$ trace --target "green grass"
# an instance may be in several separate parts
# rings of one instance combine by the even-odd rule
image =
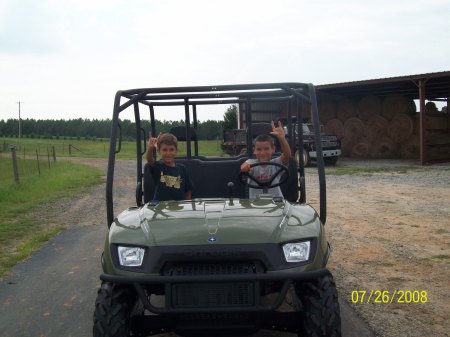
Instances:
[[[369,167],[347,166],[342,167],[337,166],[333,167],[326,167],[326,175],[337,175],[335,176],[343,175],[362,175],[368,176],[376,174],[385,173],[407,174],[410,171],[421,169],[414,166],[403,166],[381,167]]]
[[[442,260],[450,259],[450,255],[446,254],[439,254],[441,255],[432,256],[432,258]]]
[[[33,211],[37,211],[46,204],[63,197],[69,197],[84,191],[88,187],[102,182],[101,171],[92,167],[65,161],[59,161],[51,164],[51,168],[43,169],[40,174],[29,169],[36,165],[36,161],[26,160],[19,160],[19,165],[25,173],[20,174],[20,184],[14,183],[11,158],[0,157],[0,247],[0,276],[4,275],[14,265],[28,256],[50,238],[63,229],[61,226],[51,226],[32,216]]]
[[[21,139],[20,146],[17,138],[1,138],[0,151],[3,151],[5,154],[10,155],[9,144],[15,144],[17,147],[17,157],[24,159],[37,159],[36,151],[41,159],[46,160],[49,155],[52,160],[53,147],[55,151],[56,157],[66,157],[107,158],[109,154],[109,140],[99,140],[95,141],[89,140],[78,140],[74,139],[70,140],[54,139]],[[206,156],[220,156],[222,153],[219,140],[203,140],[199,142],[199,154]],[[117,158],[128,159],[132,159],[136,158],[136,145],[134,141],[122,141],[121,147],[121,151],[117,154]],[[186,146],[185,142],[179,142],[179,156],[186,156]],[[194,154],[194,144],[192,141],[192,154]]]

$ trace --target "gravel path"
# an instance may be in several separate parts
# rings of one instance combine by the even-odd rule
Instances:
[[[422,167],[413,162],[383,160],[366,162],[350,160],[342,160],[337,167],[382,167],[385,172],[357,175],[327,175],[328,213],[327,230],[334,249],[329,266],[335,276],[340,295],[369,323],[378,336],[450,336],[450,252],[450,163]],[[317,204],[317,182],[312,174],[308,174],[309,181],[310,201]]]

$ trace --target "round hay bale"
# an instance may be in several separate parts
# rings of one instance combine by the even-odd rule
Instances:
[[[396,144],[393,140],[388,137],[381,137],[383,138],[376,139],[372,141],[370,152],[370,156],[374,158],[393,158],[397,156],[398,144]]]
[[[413,120],[414,129],[413,132],[414,135],[419,135],[420,133],[420,114],[417,114]]]
[[[346,122],[349,119],[353,117],[357,116],[356,105],[353,100],[347,98],[340,101],[339,100],[337,111],[337,116],[342,122]]]
[[[413,99],[408,99],[408,105],[407,109],[405,113],[410,114],[408,115],[415,116],[417,113],[417,108],[415,103]]]
[[[330,134],[334,134],[340,139],[342,139],[344,136],[344,126],[340,119],[334,118],[329,120],[328,121],[325,125],[325,132]]]
[[[373,95],[369,95],[362,98],[358,103],[358,116],[360,119],[365,121],[370,119],[370,117],[381,114],[382,108],[381,101],[378,96]]]
[[[368,138],[373,141],[375,139],[379,138],[384,137],[388,135],[389,127],[389,123],[386,118],[383,117],[378,115],[372,115],[365,123]]]
[[[391,139],[398,143],[405,141],[410,138],[413,133],[414,129],[414,124],[412,119],[409,115],[405,114],[395,114],[391,121],[389,125],[389,135]]]
[[[326,101],[318,103],[318,109],[320,121],[323,123],[325,123],[331,119],[336,118],[336,110],[334,104],[330,101]]]
[[[414,101],[412,99],[408,99],[402,95],[394,94],[396,95],[390,95],[385,98],[383,102],[382,112],[382,116],[390,120],[394,117],[394,115],[398,113],[409,114],[416,114],[416,109]]]
[[[420,142],[419,137],[412,135],[407,141],[403,142],[400,146],[400,155],[402,158],[409,159],[416,159],[419,157],[420,151]]]
[[[442,115],[436,115],[426,116],[425,119],[425,125],[426,129],[437,130],[447,130],[450,126],[449,120],[447,116],[444,114]]]
[[[369,156],[370,152],[370,145],[371,147],[370,141],[366,138],[362,138],[358,140],[357,140],[353,146],[352,145],[351,153],[351,157],[361,158],[365,158]]]
[[[435,103],[433,102],[427,102],[425,105],[425,112],[428,114],[433,114],[438,113],[438,110]]]
[[[364,124],[359,118],[355,117],[354,117],[347,120],[344,125],[344,138],[354,143],[355,142],[366,135],[366,128]]]
[[[450,134],[446,132],[428,132],[427,136],[427,140],[429,144],[450,144]]]
[[[355,142],[348,139],[343,138],[341,141],[341,146],[342,156],[347,157],[351,156],[352,150],[352,148]]]

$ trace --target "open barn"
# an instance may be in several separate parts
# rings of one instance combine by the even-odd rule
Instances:
[[[324,126],[325,132],[335,134],[341,140],[343,156],[359,158],[393,158],[416,159],[423,165],[436,162],[450,161],[450,115],[447,107],[450,95],[450,71],[439,72],[330,84],[316,86],[318,101],[320,120]],[[268,121],[286,118],[290,115],[295,115],[294,110],[300,107],[304,120],[308,121],[310,108],[306,106],[298,107],[293,99],[289,102],[251,103],[252,121]],[[245,128],[245,104],[240,104],[239,125]]]

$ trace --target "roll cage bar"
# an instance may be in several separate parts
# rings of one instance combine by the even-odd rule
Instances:
[[[106,189],[107,223],[109,228],[114,219],[113,198],[113,183],[116,153],[120,152],[122,136],[119,118],[120,113],[133,105],[135,118],[136,136],[136,154],[137,184],[142,186],[142,157],[146,151],[146,132],[141,126],[140,108],[145,107],[149,108],[151,134],[156,135],[155,106],[184,106],[184,118],[186,129],[186,143],[187,159],[192,158],[191,139],[191,126],[195,131],[197,127],[197,105],[233,104],[238,103],[245,104],[245,114],[247,131],[246,138],[247,147],[246,152],[249,157],[252,153],[252,123],[251,102],[271,102],[296,100],[297,108],[294,116],[288,111],[287,122],[288,134],[294,136],[289,139],[292,148],[303,149],[303,129],[299,128],[297,137],[293,131],[294,125],[293,118],[298,121],[303,119],[302,102],[311,105],[311,116],[313,124],[317,156],[317,166],[319,178],[320,208],[319,216],[324,225],[326,221],[326,187],[324,165],[320,136],[320,126],[315,88],[311,83],[265,83],[263,84],[251,84],[181,87],[149,88],[126,90],[119,90],[115,96],[111,132],[107,174]],[[300,203],[306,203],[305,177],[303,156],[299,154],[299,175]],[[198,156],[198,146],[196,138],[194,144],[195,156]],[[192,108],[192,122],[191,119],[191,106]]]

